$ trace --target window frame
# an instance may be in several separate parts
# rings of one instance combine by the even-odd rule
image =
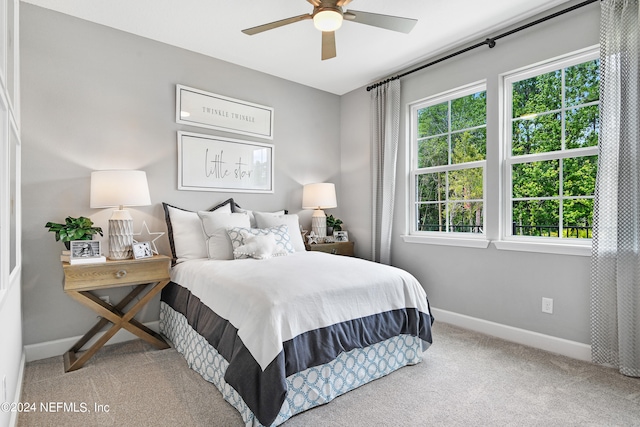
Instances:
[[[423,109],[480,92],[485,92],[485,98],[487,93],[487,80],[481,80],[421,99],[408,104],[409,126],[409,137],[410,147],[408,159],[408,186],[407,203],[408,209],[406,233],[402,237],[405,242],[414,243],[422,243],[481,248],[486,248],[489,244],[486,227],[487,223],[486,215],[487,201],[486,187],[487,175],[486,167],[487,159],[475,161],[455,164],[449,164],[423,168],[418,168],[418,159],[419,151],[418,142],[419,138],[418,131],[418,111]],[[482,202],[483,206],[482,233],[453,232],[449,231],[425,231],[417,230],[416,208],[418,204],[416,182],[418,176],[424,174],[427,170],[431,173],[468,169],[482,167],[483,191]],[[449,138],[455,132],[451,132],[451,111],[449,108],[448,130],[446,134]],[[485,135],[488,124],[485,116],[485,124],[481,126],[474,126],[469,129],[485,128]],[[447,155],[451,155],[451,146]]]
[[[562,136],[562,149],[557,151],[516,156],[512,156],[512,87],[513,83],[597,59],[599,59],[599,46],[596,45],[558,57],[534,64],[509,72],[500,75],[500,84],[501,98],[499,117],[501,122],[499,127],[500,135],[500,199],[499,240],[493,242],[498,249],[586,256],[591,256],[592,238],[570,238],[560,237],[556,238],[536,236],[512,236],[512,204],[513,200],[512,175],[512,165],[538,161],[572,158],[598,155],[598,146],[569,149],[565,149],[565,119],[561,122]],[[572,107],[566,107],[563,78],[562,104],[559,112],[569,111]],[[561,185],[557,200],[562,200],[571,197],[563,197]],[[562,208],[559,213],[559,221],[562,221]],[[562,175],[562,168],[558,171]],[[594,102],[586,104],[597,104]]]

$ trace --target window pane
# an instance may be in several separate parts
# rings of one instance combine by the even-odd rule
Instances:
[[[600,81],[599,68],[599,60],[592,61],[566,68],[565,73],[566,99],[566,103],[568,107],[595,101],[599,99],[599,85]]]
[[[563,194],[566,196],[590,196],[595,194],[595,185],[597,170],[598,156],[585,156],[587,157],[569,158],[563,160]]]
[[[446,176],[446,172],[441,172],[439,173],[435,173],[423,174],[416,177],[417,201],[438,201],[445,200]]]
[[[448,203],[449,225],[449,232],[461,232],[482,233],[483,217],[483,202],[470,202],[468,203]]]
[[[417,224],[416,231],[439,231],[444,232],[446,227],[445,214],[446,210],[445,207],[445,203],[433,203],[429,204],[419,204],[417,207]]]
[[[534,77],[529,79],[517,82],[513,84],[513,118],[521,117],[527,115],[552,111],[561,108],[561,71],[557,71]]]
[[[418,138],[446,133],[448,132],[448,102],[443,103],[418,110]]]
[[[513,201],[513,220],[512,229],[513,235],[535,236],[558,237],[559,231],[559,202],[556,200],[534,200],[530,201]]]
[[[475,129],[475,130],[458,133],[452,135],[452,164],[457,164],[480,160],[485,160],[486,156],[486,128]]]
[[[577,199],[575,200],[565,200],[563,206],[563,236],[571,238],[592,238],[593,199]]]
[[[457,170],[449,172],[449,200],[483,200],[483,168],[471,168],[469,169]]]
[[[566,113],[566,119],[565,123],[566,133],[566,148],[568,149],[595,146],[598,144],[599,127],[599,105],[593,105],[585,107],[569,110]]]
[[[418,142],[418,168],[423,168],[448,164],[448,154],[449,150],[448,143],[448,136],[439,136],[423,140]]]
[[[551,197],[559,195],[559,160],[544,161],[519,164],[514,164],[512,170],[513,198],[535,197]]]
[[[451,103],[451,130],[454,131],[479,126],[486,124],[486,92],[485,91],[452,100]]]
[[[512,123],[512,152],[513,156],[556,151],[561,149],[561,115],[558,113],[539,116],[531,119],[516,120]]]

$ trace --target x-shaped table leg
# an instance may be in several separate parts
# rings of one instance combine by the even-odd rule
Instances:
[[[65,372],[76,370],[82,367],[85,362],[89,359],[110,339],[122,328],[127,330],[160,349],[169,348],[169,344],[158,334],[133,318],[140,309],[144,306],[170,282],[166,280],[151,284],[142,284],[137,286],[115,306],[106,303],[88,291],[66,291],[66,293],[77,301],[93,310],[102,317],[69,351],[64,354],[64,362]],[[104,334],[79,357],[77,352],[108,323],[114,324]],[[126,306],[148,286],[152,286],[150,290],[127,311],[123,312]]]

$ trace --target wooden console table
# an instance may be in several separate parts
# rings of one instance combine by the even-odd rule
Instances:
[[[109,260],[105,263],[71,265],[63,261],[64,279],[64,292],[77,301],[96,312],[102,318],[63,356],[65,372],[77,370],[122,328],[127,330],[160,349],[170,347],[160,335],[134,319],[135,314],[169,283],[170,258],[162,255],[156,255],[150,258],[119,260]],[[134,286],[133,290],[117,304],[111,305],[98,298],[92,291],[108,289],[123,286]],[[104,327],[109,323],[113,324],[100,338],[79,356],[80,349]],[[128,304],[141,294],[146,288],[150,289],[128,311],[124,311]]]

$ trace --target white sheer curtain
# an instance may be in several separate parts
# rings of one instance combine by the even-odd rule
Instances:
[[[595,195],[591,293],[591,320],[592,358],[595,363],[617,366],[623,375],[640,377],[640,168],[639,63],[640,53],[639,0],[602,0],[601,8],[600,60],[601,64],[599,164]]]
[[[391,258],[391,243],[396,175],[397,151],[399,135],[400,101],[400,79],[382,85],[373,90],[371,94],[371,125],[373,178],[372,245],[373,260],[385,264],[390,264]]]

